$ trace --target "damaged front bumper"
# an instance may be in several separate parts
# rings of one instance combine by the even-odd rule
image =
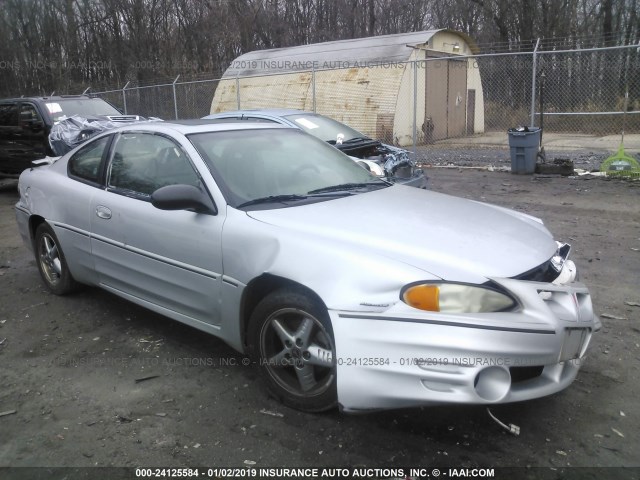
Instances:
[[[344,411],[360,411],[446,403],[493,404],[529,400],[564,390],[575,378],[593,334],[602,327],[593,311],[588,290],[578,282],[564,285],[508,279],[492,279],[514,294],[521,301],[521,308],[514,312],[454,315],[419,311],[400,302],[383,313],[329,310],[336,341],[336,366],[339,404]]]

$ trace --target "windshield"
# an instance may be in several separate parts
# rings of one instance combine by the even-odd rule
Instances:
[[[67,99],[58,99],[45,104],[52,117],[54,122],[58,122],[60,118],[64,116],[69,117],[73,115],[78,115],[83,117],[94,116],[121,115],[121,113],[107,102],[99,98],[85,98]]]
[[[292,121],[300,128],[322,140],[333,144],[344,142],[357,138],[367,138],[366,136],[354,129],[342,123],[327,117],[319,115],[307,114],[294,114],[285,116],[288,120]],[[341,136],[340,141],[337,140]]]
[[[187,136],[203,158],[230,205],[237,208],[259,203],[272,203],[271,208],[286,206],[302,201],[318,201],[388,186],[386,182],[379,180],[340,151],[297,129],[253,129],[198,133]]]

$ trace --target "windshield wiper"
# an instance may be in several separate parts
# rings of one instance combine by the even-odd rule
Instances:
[[[241,208],[252,205],[268,203],[274,203],[290,201],[295,201],[304,200],[308,198],[306,195],[288,194],[284,194],[282,195],[275,195],[263,197],[258,198],[250,200],[239,205],[235,208]]]
[[[374,181],[376,182],[352,183],[348,183],[330,186],[317,189],[309,191],[308,194],[322,193],[327,192],[339,191],[348,190],[354,190],[361,189],[369,187],[380,187],[380,188],[390,185],[386,182],[382,181]]]

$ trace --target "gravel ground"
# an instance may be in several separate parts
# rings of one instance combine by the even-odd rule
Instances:
[[[601,314],[604,327],[593,343],[576,382],[564,392],[533,401],[491,408],[497,418],[521,427],[520,437],[508,434],[491,419],[484,408],[473,406],[441,406],[349,416],[336,411],[316,416],[287,409],[266,394],[253,367],[243,365],[243,358],[222,342],[93,287],[63,298],[48,294],[41,282],[32,256],[19,241],[12,208],[18,197],[12,189],[0,193],[0,412],[16,412],[0,417],[0,467],[122,466],[291,467],[307,466],[428,467],[550,467],[554,470],[518,470],[523,477],[565,478],[573,472],[580,478],[638,478],[639,470],[566,470],[570,467],[639,467],[640,435],[640,323],[640,207],[640,182],[588,177],[523,176],[466,169],[428,168],[431,189],[506,206],[543,218],[557,238],[572,243],[582,280],[591,287],[596,311]],[[458,154],[457,165],[508,164],[508,153],[481,149]],[[430,148],[433,165],[456,155]],[[20,478],[20,469],[0,470],[0,478]],[[578,154],[575,158],[595,165],[596,159]]]
[[[511,168],[510,152],[509,148],[499,148],[492,146],[470,148],[466,146],[432,145],[428,147],[418,147],[417,156],[420,163],[427,165],[452,165],[464,167],[476,167],[491,166],[495,168]],[[589,171],[598,171],[602,162],[616,152],[610,152],[582,150],[550,150],[545,150],[547,162],[552,163],[554,159],[568,159],[574,162],[574,168]],[[640,155],[633,156],[640,161]]]

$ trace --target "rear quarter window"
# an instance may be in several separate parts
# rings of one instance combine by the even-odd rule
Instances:
[[[75,153],[70,159],[68,163],[68,175],[77,179],[97,184],[101,183],[101,170],[100,168],[104,154],[110,142],[111,136],[107,135],[87,144]]]

